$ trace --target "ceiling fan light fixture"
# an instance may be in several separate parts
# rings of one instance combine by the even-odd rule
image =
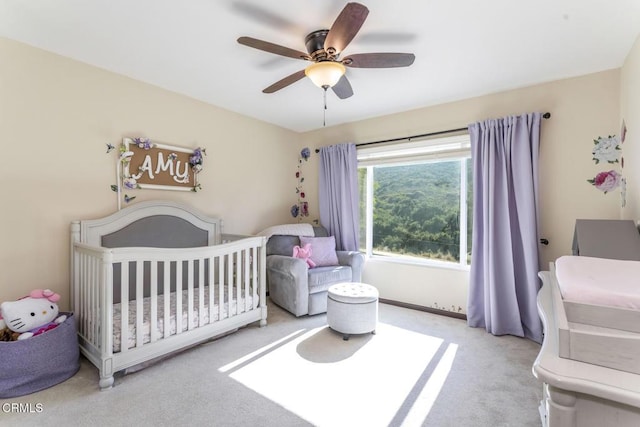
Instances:
[[[315,85],[322,88],[328,87],[332,87],[337,84],[340,79],[345,73],[345,66],[338,62],[328,61],[322,61],[309,65],[305,70],[305,75],[310,78]]]

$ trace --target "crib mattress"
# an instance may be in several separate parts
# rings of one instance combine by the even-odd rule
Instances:
[[[555,264],[557,280],[563,300],[569,302],[622,308],[636,310],[640,310],[640,261],[631,261],[578,256],[564,256],[557,259]]]
[[[214,303],[212,320],[209,316],[209,287],[205,285],[204,292],[204,313],[199,313],[199,289],[194,290],[194,301],[193,314],[190,325],[188,317],[188,290],[182,291],[182,332],[219,320],[219,313],[217,288],[214,288],[216,304]],[[245,307],[256,307],[260,301],[258,295],[251,292],[245,302],[244,290],[242,291],[240,300],[232,299],[230,310],[226,295],[223,308],[223,318],[229,317],[229,313],[234,315],[245,312]],[[113,353],[121,351],[122,304],[118,303],[113,305]],[[136,346],[137,329],[136,322],[137,300],[131,300],[128,305],[128,331],[127,348],[132,348]],[[151,298],[147,297],[143,299],[144,320],[143,325],[143,343],[151,343]],[[164,315],[164,295],[158,295],[157,300],[157,321],[156,328],[158,340],[164,337],[165,326]],[[173,336],[177,332],[176,309],[176,292],[170,294],[170,315],[169,334]],[[235,287],[232,293],[235,299],[236,293]]]

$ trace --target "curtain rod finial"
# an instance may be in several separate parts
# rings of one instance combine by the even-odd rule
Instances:
[[[542,116],[544,119],[549,119],[551,117],[551,113],[549,112],[544,113]]]

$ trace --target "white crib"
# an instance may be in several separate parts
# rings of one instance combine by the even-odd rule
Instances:
[[[185,205],[164,201],[137,203],[106,217],[94,220],[74,221],[71,225],[71,274],[72,306],[77,322],[80,350],[100,371],[100,389],[110,388],[114,381],[114,373],[230,332],[257,321],[264,327],[267,316],[265,270],[266,238],[221,234],[221,220],[206,216]]]

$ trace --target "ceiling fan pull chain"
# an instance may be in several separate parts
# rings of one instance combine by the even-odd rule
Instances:
[[[324,92],[323,96],[324,100],[323,119],[323,127],[327,126],[326,125],[326,120],[327,102],[327,92],[328,86],[324,85],[326,86],[323,86]]]

